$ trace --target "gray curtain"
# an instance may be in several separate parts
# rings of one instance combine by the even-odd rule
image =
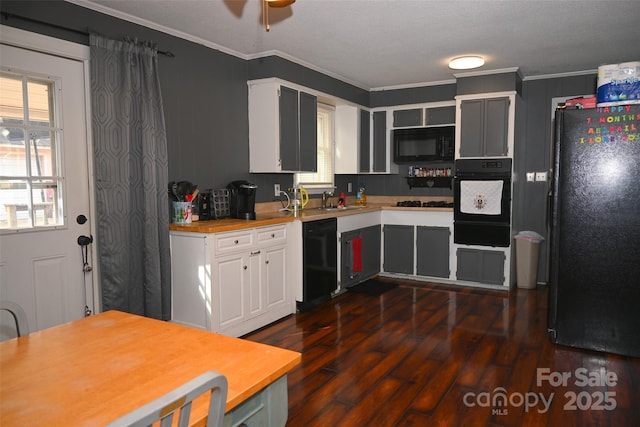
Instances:
[[[169,222],[167,183],[168,179],[167,146],[164,117],[158,72],[157,50],[152,43],[131,40],[117,41],[90,34],[90,58],[93,137],[97,219],[97,246],[104,310],[114,309],[165,320],[170,319],[170,260],[168,226]]]

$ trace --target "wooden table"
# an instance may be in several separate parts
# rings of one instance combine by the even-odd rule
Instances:
[[[116,311],[107,312],[54,327],[0,343],[0,423],[3,427],[16,426],[101,426],[177,387],[207,370],[215,370],[225,375],[229,384],[226,412],[230,411],[283,376],[300,362],[300,354],[292,351],[221,335]],[[203,399],[194,404],[191,419],[203,424],[206,413],[206,403]]]

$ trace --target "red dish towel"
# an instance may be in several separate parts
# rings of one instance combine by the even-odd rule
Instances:
[[[358,237],[351,240],[353,258],[352,271],[355,272],[362,272],[362,238]]]

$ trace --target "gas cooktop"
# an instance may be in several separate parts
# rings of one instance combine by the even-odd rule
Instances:
[[[453,208],[454,206],[453,202],[441,201],[430,201],[426,202],[416,201],[398,201],[395,206],[402,207],[438,207]]]

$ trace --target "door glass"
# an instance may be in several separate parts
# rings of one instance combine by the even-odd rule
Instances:
[[[61,162],[59,140],[60,130],[56,125],[54,94],[55,82],[2,71],[0,75],[0,229],[20,229],[63,225],[62,181]]]

